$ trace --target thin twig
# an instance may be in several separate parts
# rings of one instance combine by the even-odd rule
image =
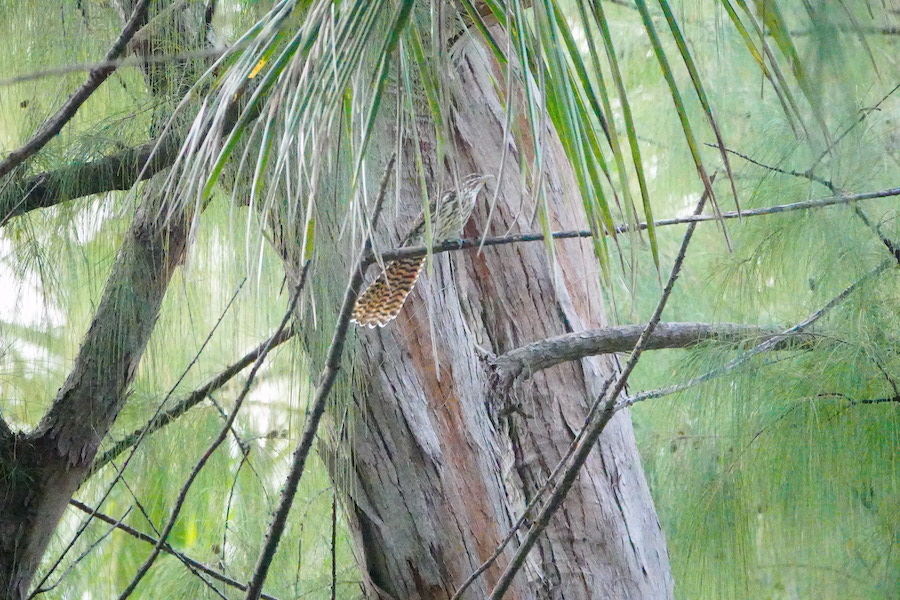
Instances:
[[[876,223],[871,222],[867,216],[858,206],[854,206],[853,208],[856,215],[868,228],[872,230],[894,258],[900,265],[900,246],[884,234],[880,225]]]
[[[159,416],[161,408],[178,386],[198,359],[203,350],[208,344],[243,287],[246,277],[235,291],[219,318],[206,337],[190,362],[183,370],[176,382],[170,387],[169,391],[160,403],[156,414],[151,421]],[[35,587],[39,590],[56,569],[86,529],[90,521],[86,519],[79,527],[66,546]],[[115,486],[122,478],[125,469],[130,462],[133,455],[133,452],[121,467],[117,469],[116,475],[108,485],[100,500],[98,507],[102,505]],[[123,451],[130,446],[138,446],[147,431],[139,430],[136,437],[132,439],[132,443],[122,448]],[[92,475],[98,468],[96,460],[82,482]],[[126,483],[126,487],[136,500],[136,497]],[[142,507],[138,504],[140,510],[144,512]],[[113,456],[108,460],[112,460]]]
[[[669,226],[727,219],[737,219],[840,205],[866,200],[900,196],[900,187],[877,191],[846,195],[841,195],[800,202],[748,210],[724,212],[719,216],[703,214],[679,218],[658,220],[653,222],[655,227]],[[381,260],[386,261],[423,256],[429,253],[439,253],[476,247],[480,245],[493,246],[513,243],[543,241],[546,237],[540,233],[524,233],[505,236],[483,238],[472,238],[442,242],[429,248],[422,246],[399,248],[380,253]],[[572,239],[593,237],[594,233],[588,230],[572,230],[551,233],[552,239]],[[645,221],[636,225],[618,225],[615,229],[616,234],[637,230],[644,230],[649,227]],[[366,257],[367,264],[375,263],[375,257],[370,255]]]
[[[179,376],[159,403],[155,412],[150,420],[151,424],[157,422],[170,412],[177,410],[178,406],[163,412],[162,408],[168,401],[199,359],[240,294],[247,280],[246,276],[237,287],[216,321],[202,342],[189,363],[183,368]],[[113,450],[121,446],[119,450],[111,454],[110,451],[105,452],[98,461],[96,458],[86,476],[85,480],[123,451],[129,447],[135,447],[140,444],[144,436],[156,430],[146,427],[137,430],[127,438],[128,444],[119,443],[114,446]],[[112,482],[113,484],[119,479],[121,472],[131,459],[131,454],[120,471],[120,475]],[[213,390],[206,390],[208,395]]]
[[[195,465],[180,491],[176,499],[167,522],[161,534],[150,555],[136,573],[132,580],[123,592],[119,595],[118,600],[124,600],[130,596],[155,561],[161,551],[161,547],[176,524],[178,516],[185,502],[191,486],[212,455],[226,439],[257,374],[262,366],[271,348],[267,346],[257,359],[242,390],[235,400],[234,406],[225,424],[199,461]],[[308,260],[302,270],[298,284],[276,334],[280,334],[286,329],[295,309],[306,281],[309,268]]]
[[[233,50],[235,46],[222,47],[179,53],[151,55],[113,59],[90,63],[77,63],[38,71],[0,80],[0,87],[7,87],[11,85],[32,81],[55,76],[60,76],[78,72],[107,68],[117,69],[122,67],[143,66],[153,64],[166,64],[172,62],[179,62],[199,58],[217,58],[228,52]]]
[[[169,543],[163,543],[162,551],[175,557],[188,567],[204,573],[217,580],[242,591],[246,589],[245,585],[176,550]],[[75,499],[71,499],[68,504],[104,522],[112,525],[135,538],[154,545],[158,543],[158,539],[137,530],[127,525],[118,522],[111,517]],[[261,598],[265,600],[280,600],[268,594],[262,594]]]
[[[843,301],[863,284],[887,269],[893,264],[893,260],[885,260],[874,269],[855,282],[802,322],[786,330],[781,334],[770,338],[733,359],[724,365],[694,378],[686,382],[645,392],[624,398],[617,403],[615,410],[620,410],[641,401],[656,398],[686,390],[699,384],[724,374],[740,366],[756,355],[770,350],[789,337],[801,332]]]
[[[750,163],[770,171],[816,182],[826,187],[837,197],[843,197],[845,192],[831,181],[816,175],[813,171],[814,166],[804,172],[785,169],[764,163],[739,152],[725,148],[726,152],[731,153]],[[900,263],[900,245],[894,242],[884,234],[879,224],[872,223],[858,205],[854,205],[852,209],[854,213],[867,227],[871,229],[896,260]],[[847,134],[855,125],[864,120],[866,113],[862,117],[848,128],[841,137]],[[894,91],[900,87],[899,85],[876,105],[876,108]],[[718,147],[711,144],[705,144],[714,147]]]
[[[0,178],[6,175],[45,146],[74,116],[82,105],[115,70],[116,65],[106,65],[91,70],[85,83],[71,95],[62,107],[42,125],[38,131],[28,142],[5,157],[0,163]],[[149,0],[140,0],[119,36],[105,56],[105,61],[111,61],[119,57],[125,50],[130,41],[146,21]]]
[[[840,24],[829,26],[826,31],[831,32],[852,34],[881,35],[889,36],[894,35],[900,35],[900,27],[892,26],[870,26],[858,27]],[[798,29],[789,31],[789,35],[793,37],[800,37],[823,33],[822,29]],[[771,31],[766,31],[767,36],[773,35]]]
[[[333,489],[332,492],[331,520],[330,543],[330,600],[336,600],[337,598],[337,505],[337,497]]]
[[[725,152],[736,156],[749,163],[769,171],[804,179],[818,183],[828,188],[835,196],[839,196],[840,192],[832,182],[814,174],[811,169],[804,172],[786,169],[758,161],[746,154],[726,147],[722,147],[716,144],[706,143],[704,145],[721,150]]]
[[[28,599],[30,600],[36,596],[53,590],[65,579],[70,572],[111,534],[131,512],[130,506],[121,517],[113,523],[109,523],[110,527],[96,540],[90,544],[79,556],[75,558],[62,574],[57,579],[57,581],[45,587],[39,586],[29,594]],[[42,580],[42,585],[55,570],[57,565],[53,567]]]
[[[851,400],[851,405],[867,404],[890,403],[896,403],[900,402],[900,395],[896,395],[898,396],[891,397],[875,398],[859,400]]]
[[[576,447],[571,460],[560,481],[555,485],[549,497],[490,594],[490,600],[499,600],[509,588],[516,573],[521,569],[529,552],[549,524],[550,520],[561,506],[587,458],[608,423],[615,413],[616,399],[623,390],[660,318],[680,273],[697,222],[693,221],[688,227],[675,260],[669,277],[656,308],[632,351],[628,361],[616,379],[614,385],[597,398],[595,404],[600,407],[594,419],[584,428],[587,432],[577,443],[573,443]],[[700,215],[709,196],[706,190],[697,205],[694,215]]]
[[[205,399],[213,392],[221,388],[247,367],[254,363],[266,348],[272,349],[288,341],[296,335],[296,330],[293,326],[275,333],[262,343],[225,369],[202,386],[196,389],[170,409],[164,411],[150,419],[144,426],[137,429],[107,450],[94,461],[88,476],[92,475],[101,469],[123,452],[137,443],[141,438],[153,433],[172,423],[191,408]]]
[[[853,129],[867,118],[869,113],[878,109],[886,100],[900,89],[900,84],[898,84],[884,95],[876,104],[869,108],[861,111],[858,119],[847,127],[821,154],[812,164],[809,168],[810,172],[830,153],[832,149],[844,139]]]
[[[339,370],[353,307],[362,285],[366,264],[365,259],[370,251],[372,238],[368,238],[351,273],[336,323],[334,332],[317,388],[310,405],[306,425],[292,457],[291,466],[282,488],[278,505],[274,513],[245,596],[245,600],[256,600],[259,596],[287,522],[287,518],[317,432],[318,426],[326,408],[326,401],[336,379]],[[375,216],[380,215],[396,155],[394,153],[387,163],[373,211],[373,230],[376,222]]]

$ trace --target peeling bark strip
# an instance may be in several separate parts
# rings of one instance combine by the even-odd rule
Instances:
[[[626,325],[566,334],[532,343],[497,357],[492,364],[497,372],[498,382],[506,389],[517,377],[530,375],[565,362],[602,354],[625,352],[632,350],[643,329],[643,325]],[[759,343],[782,335],[774,350],[807,348],[818,340],[813,334],[804,334],[783,338],[783,330],[776,328],[763,328],[739,324],[673,323],[659,323],[646,344],[644,350],[689,348],[705,342],[735,343],[746,342]]]

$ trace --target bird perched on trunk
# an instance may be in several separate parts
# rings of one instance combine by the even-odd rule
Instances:
[[[382,327],[396,317],[420,275],[425,260],[425,256],[390,261],[379,276],[358,298],[354,307],[351,320],[361,326]],[[433,242],[437,242],[460,238],[465,224],[471,215],[477,198],[490,176],[471,174],[462,179],[460,189],[444,192],[437,201],[432,200],[429,206]],[[403,242],[403,247],[425,245],[425,218],[423,213]]]

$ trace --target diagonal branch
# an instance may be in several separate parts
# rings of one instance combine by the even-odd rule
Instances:
[[[130,41],[146,21],[149,0],[140,0],[118,38],[105,56],[105,64],[91,70],[84,84],[72,94],[63,106],[49,119],[41,127],[34,137],[0,161],[0,178],[6,175],[45,146],[74,116],[82,105],[115,70],[117,65],[109,63],[122,55]]]
[[[317,432],[318,426],[325,411],[327,399],[336,380],[340,366],[353,308],[362,286],[366,265],[365,258],[371,249],[371,238],[368,238],[350,276],[338,316],[333,336],[319,381],[308,411],[307,423],[292,456],[291,466],[282,488],[278,505],[274,513],[245,596],[246,600],[258,599],[287,522],[287,518]],[[380,185],[379,194],[375,203],[371,220],[374,229],[381,211],[396,158],[396,153],[388,160]]]
[[[296,330],[293,326],[283,330],[276,331],[272,336],[212,378],[207,383],[193,391],[174,406],[150,419],[144,426],[137,429],[104,452],[95,460],[89,472],[88,476],[92,475],[107,465],[120,454],[135,444],[141,439],[157,431],[170,424],[206,398],[212,393],[225,385],[246,368],[255,362],[262,353],[286,342],[296,336]]]
[[[864,284],[889,268],[893,264],[893,260],[885,260],[858,280],[846,288],[839,294],[805,320],[775,336],[769,338],[720,367],[683,383],[641,393],[624,398],[616,403],[615,409],[619,410],[630,406],[638,402],[679,392],[724,374],[740,366],[758,354],[772,350],[788,338],[804,331],[828,312],[841,303]]]
[[[246,585],[227,576],[203,563],[189,557],[183,553],[175,549],[169,543],[163,543],[162,551],[175,557],[189,568],[203,573],[219,581],[242,591],[246,589]],[[128,534],[137,539],[154,545],[158,543],[157,539],[131,527],[107,515],[92,508],[77,500],[73,499],[68,503],[81,511]],[[278,600],[278,598],[267,594],[262,594],[261,598],[265,600]]]
[[[231,412],[216,438],[212,441],[203,455],[194,466],[181,488],[165,525],[150,555],[140,567],[126,588],[119,596],[119,600],[124,600],[132,594],[142,579],[149,571],[162,549],[164,543],[174,527],[192,485],[213,454],[226,439],[245,399],[248,395],[253,382],[272,347],[268,345],[256,359],[247,380],[235,401]],[[307,261],[302,269],[299,282],[292,296],[291,301],[279,326],[276,336],[287,329],[289,321],[294,312],[306,281],[310,263]]]

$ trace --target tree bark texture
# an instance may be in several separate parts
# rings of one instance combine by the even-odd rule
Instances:
[[[447,598],[492,552],[582,428],[587,410],[617,366],[610,357],[593,357],[559,365],[516,383],[499,397],[491,387],[488,357],[555,335],[601,327],[605,324],[598,262],[588,242],[570,239],[556,244],[554,261],[540,244],[520,244],[434,256],[433,271],[424,273],[396,321],[381,329],[359,329],[355,364],[359,383],[352,391],[356,414],[348,431],[350,448],[333,449],[352,456],[351,467],[333,467],[335,479],[345,486],[344,502],[368,598],[426,599]],[[666,546],[643,473],[627,412],[614,417],[568,498],[508,594],[508,598],[610,598],[665,599],[673,596]],[[467,37],[458,40],[445,77],[450,106],[451,158],[463,176],[471,172],[499,175],[501,158],[507,152],[502,179],[489,184],[465,230],[465,236],[535,230],[538,193],[525,183],[532,175],[521,171],[521,164],[532,164],[536,146],[542,148],[544,173],[542,182],[553,230],[584,227],[581,201],[561,144],[548,123],[537,139],[504,139],[505,105],[511,100],[521,107],[521,79],[513,82],[514,99],[506,98],[506,71],[482,45]],[[433,135],[420,126],[418,139],[401,140],[399,207],[387,206],[376,236],[378,248],[396,246],[421,210],[414,156],[421,152],[433,194],[454,181],[445,166],[436,163],[437,147]],[[466,598],[484,598],[510,556],[510,550],[467,591]],[[394,117],[386,118],[371,150],[385,159],[396,146]],[[530,132],[525,117],[512,112],[516,131]],[[497,204],[489,224],[490,203],[497,192]],[[503,31],[494,26],[494,36],[503,41]]]

